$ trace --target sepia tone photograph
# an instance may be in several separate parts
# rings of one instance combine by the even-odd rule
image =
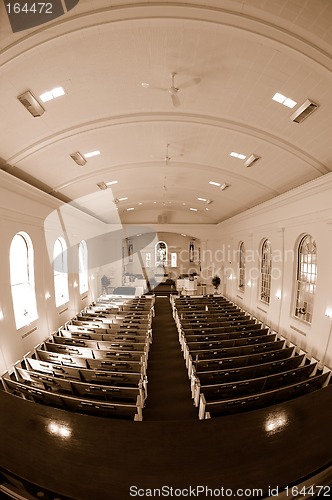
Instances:
[[[133,498],[269,499],[332,498],[332,0],[55,0],[48,2],[0,0],[0,468],[0,498],[22,500],[129,500]]]

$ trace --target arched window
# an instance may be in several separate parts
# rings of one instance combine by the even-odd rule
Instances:
[[[38,318],[35,290],[34,269],[34,255],[32,241],[28,234],[19,231],[14,237],[11,243],[10,250],[10,270],[11,290],[16,327],[18,329],[29,324]]]
[[[155,266],[158,267],[162,267],[166,265],[167,265],[168,252],[168,248],[166,243],[163,241],[158,241],[158,242],[155,246]]]
[[[309,235],[307,235],[301,239],[298,248],[297,272],[296,287],[295,316],[311,324],[312,319],[314,298],[317,278],[317,254],[316,241]]]
[[[271,285],[272,258],[272,253],[270,240],[266,239],[262,244],[261,255],[261,266],[260,273],[261,277],[260,288],[260,300],[268,304],[270,303]]]
[[[82,240],[79,245],[79,288],[80,294],[84,293],[84,292],[88,291],[88,250],[86,242]]]
[[[239,249],[239,275],[238,286],[239,290],[244,291],[245,285],[245,246],[243,242],[240,242]]]
[[[65,240],[60,236],[55,242],[53,252],[53,262],[54,280],[55,300],[56,308],[64,304],[69,301],[68,280],[67,251],[67,246]]]

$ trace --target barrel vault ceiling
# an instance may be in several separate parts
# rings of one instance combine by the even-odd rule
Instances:
[[[72,203],[105,222],[140,223],[215,224],[327,173],[332,170],[332,58],[332,2],[328,0],[195,0],[188,1],[82,0],[66,14],[39,26],[13,33],[5,8],[5,2],[0,3],[0,168],[41,188],[52,195]],[[40,117],[33,117],[16,97],[29,90],[46,110]],[[318,105],[317,109],[301,123],[292,122],[291,116],[308,99]],[[65,94],[42,104],[40,95],[57,87],[63,87]],[[92,151],[100,151],[81,167],[69,155],[78,152],[83,156]],[[271,98],[278,92],[296,103],[293,109]],[[248,167],[244,164],[252,154],[260,158]],[[99,183],[112,183],[100,190]]]

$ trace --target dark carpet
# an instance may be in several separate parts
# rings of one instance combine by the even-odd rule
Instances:
[[[150,348],[149,354],[147,375],[148,379],[148,397],[146,401],[146,406],[143,411],[143,421],[178,420],[198,419],[198,409],[194,407],[191,397],[190,384],[185,363],[179,342],[177,329],[173,318],[171,305],[168,297],[156,296],[155,307],[155,316],[152,323],[153,337],[153,341]]]

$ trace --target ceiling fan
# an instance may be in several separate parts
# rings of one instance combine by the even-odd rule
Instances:
[[[170,87],[166,88],[154,87],[152,86],[148,83],[142,83],[143,88],[148,88],[158,90],[168,91],[171,97],[172,103],[174,107],[179,107],[181,103],[178,94],[179,91],[183,89],[191,86],[200,82],[200,78],[194,78],[185,82],[180,86],[179,87],[175,85],[175,77],[177,74],[176,72],[172,72],[170,76],[171,76],[171,83]]]
[[[178,95],[177,95],[180,89],[181,88],[176,87],[174,81],[176,74],[174,71],[171,75],[171,85],[169,89],[168,87],[168,92],[170,93],[172,101],[174,107],[179,107],[180,105],[180,101]]]

